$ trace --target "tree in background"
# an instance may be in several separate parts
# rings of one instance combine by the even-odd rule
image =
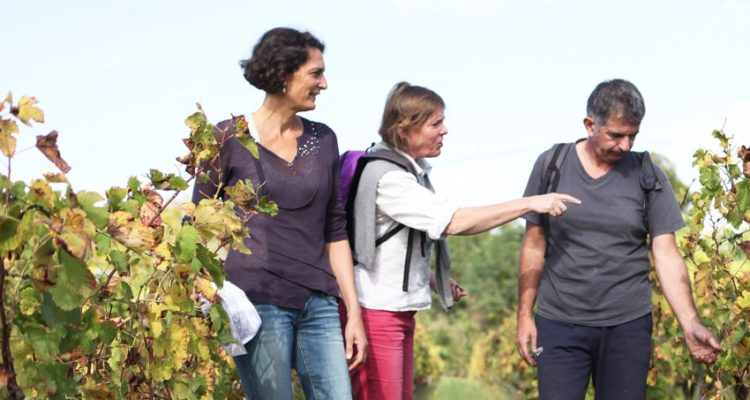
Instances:
[[[472,236],[460,237],[449,237],[453,265],[452,274],[456,281],[469,292],[469,296],[457,303],[448,314],[436,308],[416,314],[419,321],[418,325],[422,325],[424,332],[416,337],[416,348],[425,350],[416,351],[416,365],[431,365],[430,370],[440,370],[444,376],[465,377],[469,376],[469,368],[474,350],[474,343],[489,331],[499,326],[505,317],[513,312],[516,303],[517,291],[516,285],[517,263],[523,231],[519,224],[510,224],[490,232]],[[419,354],[438,354],[438,359],[432,358],[432,364],[420,359]],[[428,382],[424,377],[419,368],[415,368],[415,377],[418,382]],[[442,365],[438,369],[437,361],[441,361]]]

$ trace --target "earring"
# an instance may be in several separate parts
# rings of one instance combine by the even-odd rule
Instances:
[[[287,90],[286,85],[284,85],[282,89],[282,93],[285,94],[286,94]]]

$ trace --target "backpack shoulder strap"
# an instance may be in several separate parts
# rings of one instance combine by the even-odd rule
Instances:
[[[658,192],[662,190],[663,186],[656,173],[656,169],[647,150],[642,152],[633,152],[638,160],[640,161],[640,169],[639,182],[644,195],[643,206],[643,220],[647,230],[649,227],[649,212],[650,192]],[[651,245],[649,240],[649,249]]]
[[[662,185],[658,178],[656,171],[649,153],[647,150],[638,154],[641,161],[640,184],[643,190],[647,192],[654,191],[662,191]]]
[[[416,176],[416,172],[408,161],[396,153],[392,151],[384,149],[380,149],[362,154],[358,157],[354,171],[352,174],[351,181],[346,198],[345,210],[349,211],[354,209],[354,203],[363,171],[369,162],[377,160],[382,160],[387,161],[402,168],[410,172]],[[347,211],[348,226],[353,226],[353,213]]]
[[[570,149],[574,147],[576,143],[557,143],[548,151],[543,163],[542,174],[538,190],[538,195],[549,193],[556,191],[560,176],[560,169]],[[540,216],[540,222],[545,231],[548,231],[549,225],[549,217],[546,213]]]
[[[410,162],[394,151],[387,149],[378,149],[359,155],[356,164],[351,180],[345,206],[347,218],[347,230],[351,248],[355,248],[355,228],[354,211],[356,199],[363,173],[366,167],[370,162],[381,160],[393,165],[394,167],[403,169],[410,172],[416,176],[417,174]],[[380,245],[404,228],[403,224],[399,224],[375,240],[376,247]]]
[[[356,170],[351,184],[350,193],[347,204],[347,209],[353,209],[358,186],[366,165],[373,161],[384,161],[393,164],[410,173],[419,181],[417,172],[412,163],[401,155],[394,151],[385,148],[381,148],[365,153],[359,158]],[[408,292],[408,286],[412,254],[414,230],[408,227],[408,236],[406,253],[404,263],[404,273],[402,285],[402,291]],[[381,236],[376,239],[375,244],[376,248],[406,227],[398,222],[394,227],[390,229]],[[347,227],[354,227],[353,213],[347,213]],[[424,247],[424,238],[422,238],[422,247]]]
[[[375,160],[382,160],[390,162],[413,174],[413,175],[417,176],[418,174],[412,163],[401,155],[392,150],[382,148],[365,153],[359,160],[366,159],[365,163]]]
[[[559,182],[559,171],[571,147],[573,147],[575,143],[557,143],[548,151],[543,163],[542,176],[539,187],[538,194],[544,194],[554,192]]]

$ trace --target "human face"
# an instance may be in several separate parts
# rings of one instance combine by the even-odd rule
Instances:
[[[589,142],[597,159],[602,162],[613,165],[617,163],[633,146],[635,138],[639,131],[639,124],[634,124],[626,120],[620,112],[615,115],[609,117],[605,124],[599,124],[594,117],[585,117],[584,124],[587,130]]]
[[[423,125],[412,128],[407,135],[407,142],[408,148],[406,152],[416,160],[426,157],[436,157],[440,155],[443,144],[443,138],[448,132],[447,128],[444,122],[444,109],[437,109],[427,120]]]
[[[286,91],[284,95],[291,104],[291,108],[296,112],[312,110],[316,107],[315,102],[317,97],[321,91],[327,89],[327,82],[324,74],[325,66],[322,53],[318,48],[308,48],[308,60],[295,71],[286,81]]]

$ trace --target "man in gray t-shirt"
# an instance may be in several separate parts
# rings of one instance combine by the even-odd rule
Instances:
[[[712,333],[701,324],[693,300],[686,268],[675,243],[674,232],[684,225],[671,187],[661,168],[653,168],[662,190],[645,191],[640,184],[642,156],[630,152],[645,111],[642,96],[631,82],[621,80],[611,80],[599,84],[589,98],[584,123],[588,136],[570,147],[560,165],[556,192],[568,193],[581,200],[581,205],[569,205],[566,213],[543,224],[540,215],[531,213],[524,216],[527,224],[519,265],[519,297],[517,343],[520,354],[529,364],[538,366],[539,398],[583,399],[589,380],[593,378],[597,399],[643,399],[646,395],[646,381],[651,349],[651,288],[648,276],[650,268],[647,239],[650,235],[657,276],[665,294],[683,329],[688,347],[699,362],[714,362],[720,348]],[[530,176],[524,196],[539,195],[541,181],[549,158],[545,151],[538,159]]]

